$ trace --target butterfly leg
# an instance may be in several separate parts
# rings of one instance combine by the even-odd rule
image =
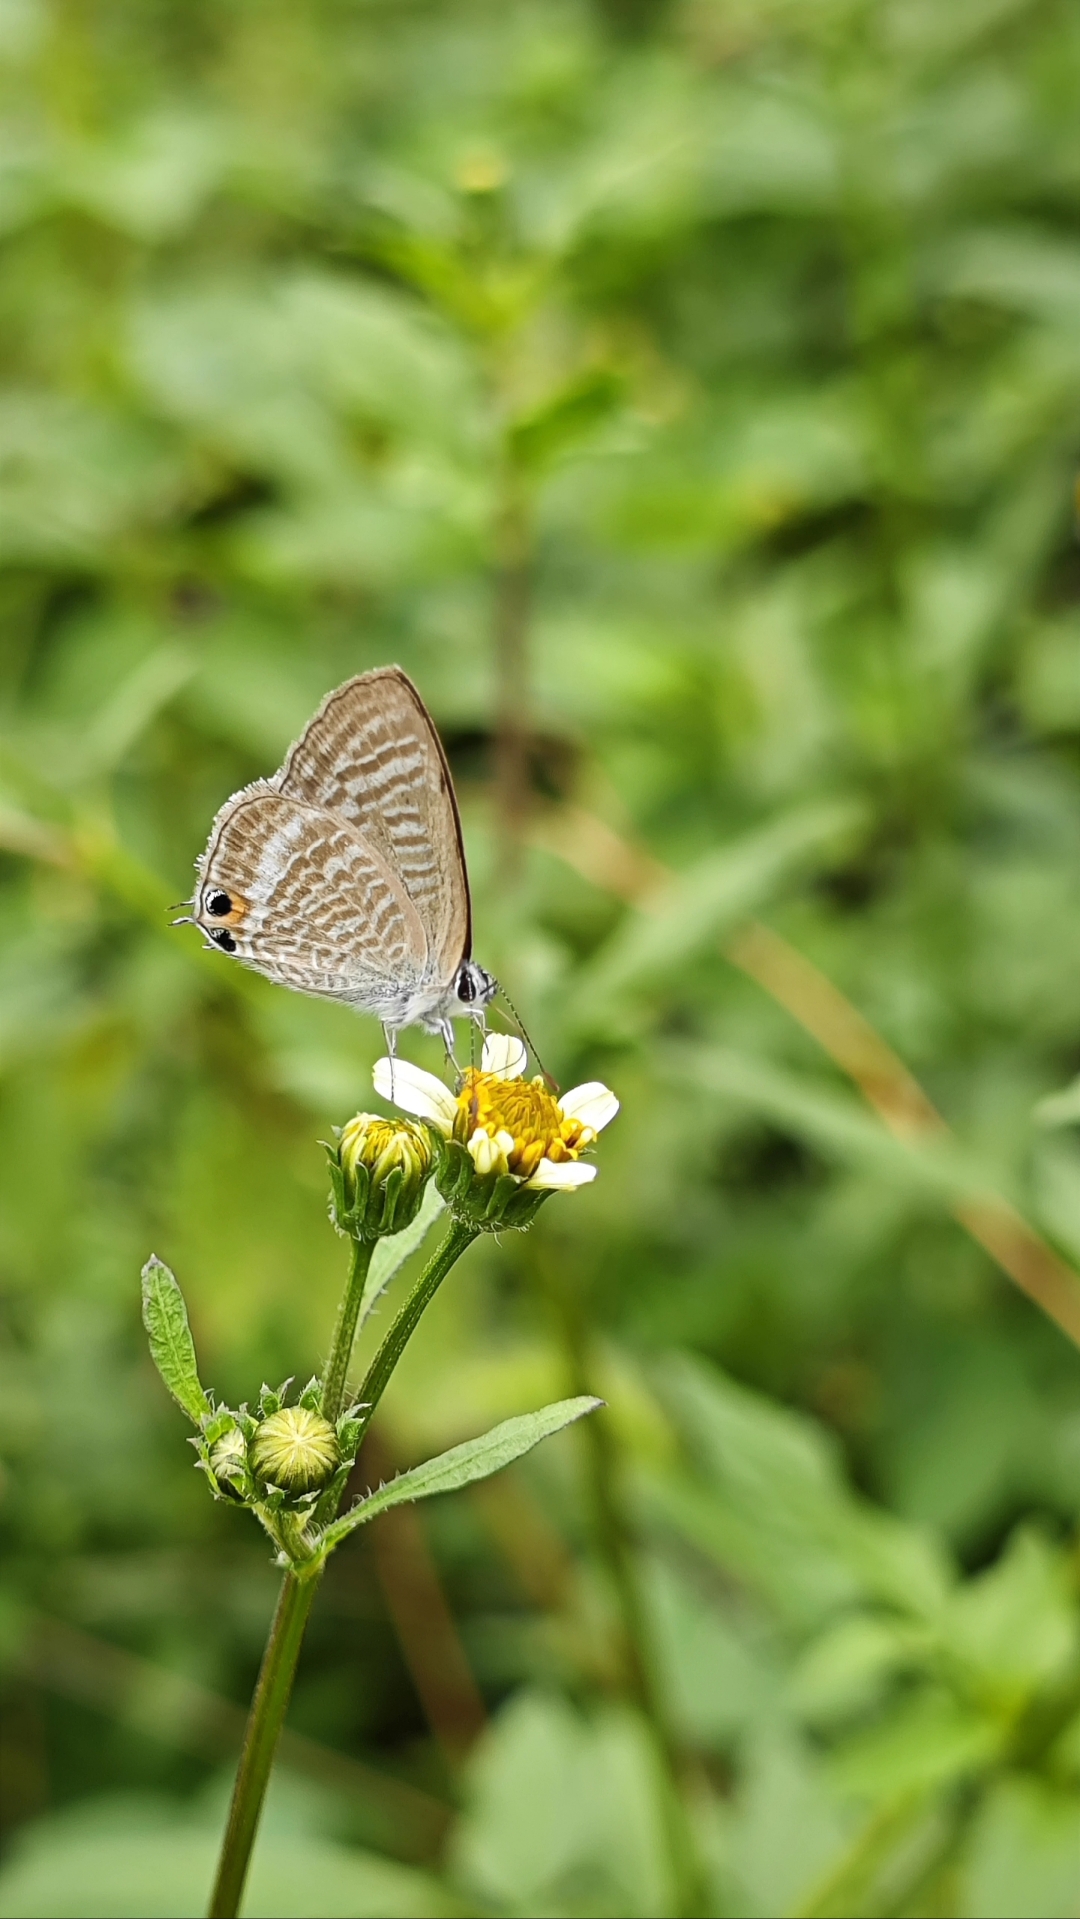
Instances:
[[[454,1033],[452,1023],[448,1018],[439,1023],[439,1031],[442,1037],[448,1062],[452,1067],[456,1076],[461,1079],[461,1069],[456,1059],[454,1051]]]
[[[394,1101],[394,1063],[396,1056],[397,1035],[399,1029],[383,1024],[384,1040],[391,1065],[391,1084],[390,1099]]]

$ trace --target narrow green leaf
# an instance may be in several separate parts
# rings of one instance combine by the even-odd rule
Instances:
[[[169,1268],[153,1255],[142,1270],[142,1316],[149,1340],[151,1356],[166,1387],[181,1408],[197,1426],[212,1409],[199,1379],[196,1357],[185,1304],[179,1285]]]
[[[320,1544],[320,1559],[356,1528],[391,1507],[457,1489],[498,1472],[541,1442],[605,1403],[597,1398],[585,1395],[552,1404],[537,1411],[509,1419],[484,1434],[402,1474],[363,1499],[323,1534]]]
[[[1080,1074],[1062,1091],[1044,1097],[1034,1108],[1034,1119],[1038,1125],[1049,1128],[1065,1126],[1080,1123]]]
[[[632,912],[580,975],[569,1017],[587,1023],[610,1006],[612,998],[678,975],[680,969],[744,917],[761,906],[794,873],[801,872],[850,835],[861,822],[858,808],[847,802],[829,801],[798,807],[702,859],[676,879],[649,912]]]
[[[363,1291],[359,1313],[358,1329],[363,1326],[382,1294],[404,1264],[417,1250],[440,1214],[446,1209],[433,1180],[429,1180],[418,1214],[407,1228],[397,1234],[378,1240],[372,1255]]]
[[[689,1083],[760,1112],[806,1141],[828,1158],[849,1164],[949,1205],[975,1194],[996,1194],[1012,1200],[1006,1169],[988,1163],[949,1135],[907,1141],[897,1139],[852,1095],[806,1073],[793,1072],[751,1054],[720,1046],[672,1047],[665,1052],[668,1065]]]

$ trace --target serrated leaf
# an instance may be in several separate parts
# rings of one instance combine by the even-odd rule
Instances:
[[[603,1400],[586,1395],[551,1404],[537,1411],[509,1419],[479,1437],[455,1447],[420,1466],[406,1471],[362,1500],[324,1533],[320,1545],[320,1559],[356,1528],[394,1506],[457,1489],[498,1472],[550,1436],[604,1404]]]
[[[404,1264],[420,1246],[441,1212],[445,1210],[445,1204],[432,1179],[428,1184],[418,1213],[410,1225],[397,1234],[380,1239],[374,1248],[363,1290],[358,1323],[358,1330],[364,1325],[379,1298]]]
[[[168,1391],[193,1422],[198,1426],[213,1409],[199,1379],[195,1351],[182,1292],[174,1274],[153,1255],[142,1269],[142,1318],[148,1335],[151,1357]]]

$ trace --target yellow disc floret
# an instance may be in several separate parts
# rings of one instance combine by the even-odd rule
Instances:
[[[466,1145],[479,1173],[505,1170],[526,1181],[533,1175],[543,1158],[556,1163],[574,1159],[597,1139],[596,1131],[576,1119],[564,1116],[540,1075],[529,1081],[506,1079],[471,1068],[465,1072],[457,1098],[453,1135]]]
[[[364,1166],[375,1182],[385,1180],[393,1170],[400,1169],[410,1181],[423,1179],[431,1168],[431,1144],[423,1128],[410,1120],[390,1119],[362,1113],[355,1116],[342,1130],[339,1143],[340,1161],[347,1178],[355,1179],[357,1167]]]

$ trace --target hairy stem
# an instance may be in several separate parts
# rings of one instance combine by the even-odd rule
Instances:
[[[338,1418],[342,1408],[364,1286],[375,1242],[354,1240],[352,1244],[349,1273],[339,1306],[337,1319],[324,1372],[321,1395],[321,1407],[324,1417],[333,1424]]]
[[[302,1582],[289,1572],[283,1580],[251,1707],[209,1910],[209,1919],[235,1919],[240,1904],[269,1778],[292,1687],[305,1627],[318,1582],[317,1577]]]
[[[451,1268],[477,1236],[479,1229],[452,1219],[449,1231],[420,1276],[391,1326],[373,1360],[361,1387],[359,1396],[363,1409],[361,1416],[365,1432],[399,1360],[423,1313]]]
[[[306,1624],[320,1576],[318,1570],[306,1578],[285,1574],[250,1710],[208,1919],[236,1919],[277,1745],[286,1714]],[[361,1389],[367,1424],[424,1310],[453,1265],[476,1236],[476,1229],[454,1222],[385,1337]],[[355,1241],[324,1375],[322,1402],[324,1416],[334,1421],[341,1411],[362,1295],[372,1251],[372,1245]]]

